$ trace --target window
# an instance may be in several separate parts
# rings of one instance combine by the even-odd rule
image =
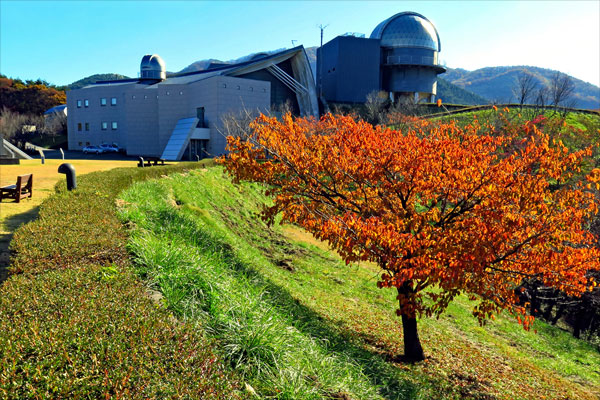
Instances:
[[[117,105],[117,99],[116,97],[112,97],[111,100],[111,106],[113,106]]]
[[[115,121],[113,121],[111,125],[112,130],[117,130],[118,126],[117,122]]]
[[[89,107],[89,100],[87,99],[84,100],[84,105],[86,108]]]
[[[89,131],[89,124],[87,121],[85,124],[85,131]]]
[[[101,125],[101,129],[103,130],[107,130],[108,126],[108,122],[102,122]]]
[[[81,100],[77,100],[77,108],[81,108],[82,106],[82,102]]]
[[[80,123],[77,124],[77,129],[78,131],[82,131],[82,124]]]
[[[200,107],[196,109],[197,111],[197,117],[198,119],[197,128],[206,128],[205,121],[205,109],[204,107]]]
[[[107,104],[107,99],[105,98],[101,98],[101,106],[106,106]]]

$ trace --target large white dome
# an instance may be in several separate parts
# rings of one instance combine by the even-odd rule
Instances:
[[[381,40],[381,46],[386,47],[417,47],[430,49],[436,51],[441,51],[441,45],[438,33],[434,26],[427,18],[420,14],[413,12],[401,12],[383,21],[375,28],[370,37]]]

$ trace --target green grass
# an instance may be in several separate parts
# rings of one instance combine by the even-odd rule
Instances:
[[[214,352],[214,344],[197,326],[174,319],[172,312],[154,302],[132,269],[126,247],[127,233],[116,215],[115,196],[134,182],[200,167],[198,163],[166,167],[118,169],[79,177],[77,191],[66,192],[64,185],[57,185],[58,193],[48,198],[40,207],[39,218],[17,230],[11,243],[13,255],[9,278],[0,286],[0,399],[54,399],[63,398],[92,399],[200,399],[241,398],[238,382],[230,370]]]
[[[400,322],[395,315],[394,292],[376,289],[377,269],[370,265],[346,265],[323,245],[296,227],[282,226],[266,227],[257,214],[264,199],[260,186],[248,184],[234,186],[218,167],[135,185],[123,195],[122,217],[132,227],[130,249],[135,254],[138,271],[151,287],[162,292],[165,304],[186,322],[200,325],[218,344],[222,355],[260,395],[269,398],[433,399],[596,399],[600,394],[600,354],[593,346],[551,326],[536,321],[537,333],[526,332],[509,317],[502,316],[481,328],[471,314],[469,301],[461,296],[440,319],[423,319],[419,322],[422,341],[429,358],[423,363],[406,364],[396,361],[403,349]]]

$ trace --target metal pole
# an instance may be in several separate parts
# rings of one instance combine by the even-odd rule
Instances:
[[[319,25],[320,31],[320,46],[319,51],[320,55],[319,74],[319,101],[322,97],[322,81],[323,61],[323,55],[322,51],[323,41],[323,32],[324,30],[328,25],[323,26],[323,24]]]
[[[64,160],[64,152],[61,147],[60,149],[59,147],[60,153],[61,151],[62,160]]]

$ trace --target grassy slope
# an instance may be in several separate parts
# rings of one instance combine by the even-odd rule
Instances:
[[[65,175],[57,172],[58,166],[65,162],[71,163],[75,169],[78,176],[96,171],[101,171],[121,167],[136,167],[136,162],[128,161],[68,160],[46,160],[43,165],[40,160],[21,160],[19,165],[0,165],[0,186],[15,184],[17,175],[33,173],[33,196],[17,203],[12,200],[3,200],[0,204],[0,283],[5,277],[5,269],[9,264],[9,253],[8,248],[13,234],[18,227],[35,219],[38,215],[40,206],[45,199],[54,193],[54,186],[60,181],[66,181]]]
[[[420,333],[429,360],[413,365],[397,363],[395,357],[401,353],[402,341],[398,318],[394,314],[393,292],[376,289],[377,269],[370,265],[345,266],[341,260],[301,230],[291,226],[267,228],[255,214],[264,200],[252,184],[234,187],[218,168],[137,185],[126,193],[124,217],[136,223],[130,248],[138,254],[140,271],[165,295],[166,303],[186,319],[201,321],[221,344],[226,358],[244,372],[246,378],[261,394],[285,398],[319,398],[328,395],[334,398],[445,399],[597,399],[600,393],[600,353],[591,346],[555,328],[536,321],[537,333],[523,331],[512,319],[502,316],[481,328],[470,314],[468,301],[461,297],[440,320],[420,320]],[[183,248],[194,257],[177,261],[176,253]],[[253,341],[239,340],[252,332]]]
[[[523,124],[527,121],[534,121],[541,116],[545,117],[545,122],[537,123],[538,128],[540,128],[553,139],[559,140],[572,151],[577,151],[592,146],[592,159],[584,162],[584,172],[595,167],[600,167],[600,114],[591,114],[576,112],[570,112],[565,115],[550,110],[542,111],[534,109],[520,109],[516,106],[508,110],[481,110],[437,117],[436,120],[444,122],[454,120],[461,126],[472,123],[476,119],[482,124],[490,124],[498,129],[504,124],[503,118],[515,124]]]
[[[212,350],[212,344],[194,326],[174,319],[171,312],[153,302],[132,271],[126,249],[126,230],[117,219],[115,200],[117,194],[136,181],[158,177],[199,167],[202,163],[183,163],[178,165],[150,168],[123,168],[81,176],[76,191],[67,192],[63,184],[56,184],[57,193],[41,203],[38,219],[17,229],[11,244],[13,254],[9,278],[0,285],[0,399],[146,399],[197,398],[214,399],[237,398],[237,383]]]

